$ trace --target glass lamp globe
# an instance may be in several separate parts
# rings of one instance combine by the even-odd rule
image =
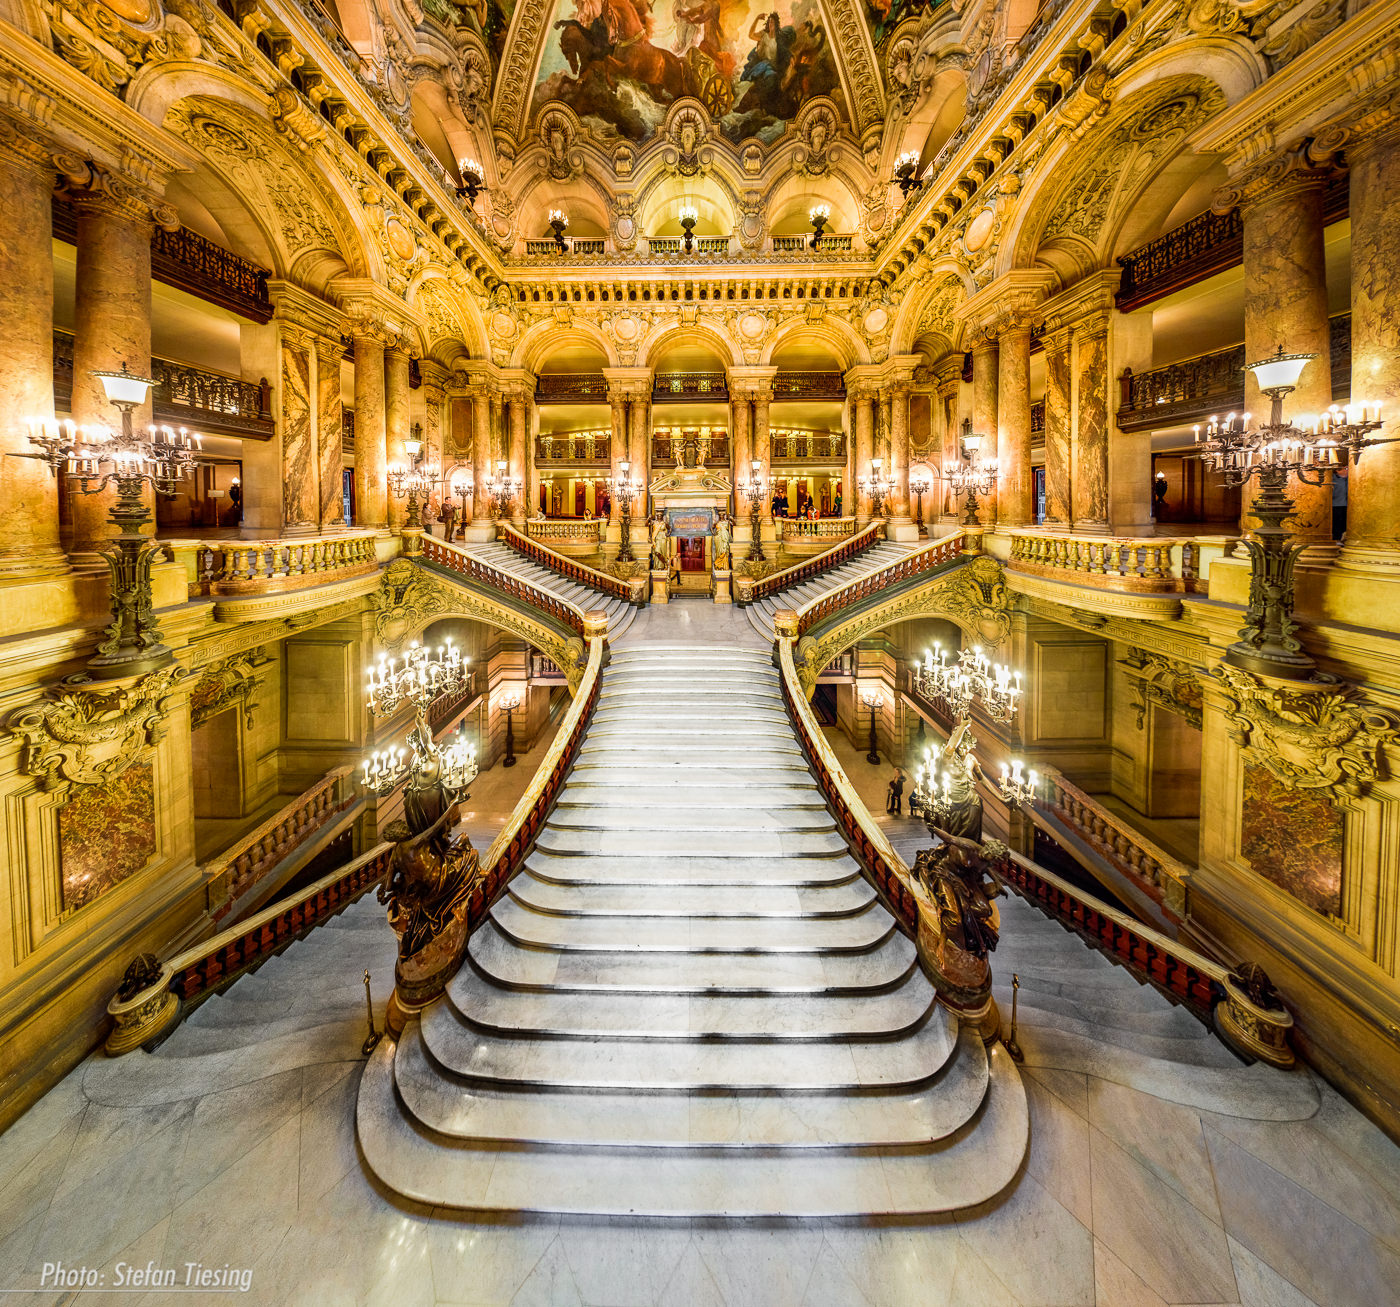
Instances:
[[[1244,366],[1252,372],[1261,391],[1290,390],[1295,387],[1304,368],[1316,356],[1312,354],[1285,354],[1281,345],[1275,355]]]
[[[108,372],[100,371],[92,373],[102,382],[107,400],[114,404],[121,405],[125,404],[136,405],[143,403],[150,388],[154,383],[153,379],[132,374],[128,370],[127,366],[124,362],[120,372]]]

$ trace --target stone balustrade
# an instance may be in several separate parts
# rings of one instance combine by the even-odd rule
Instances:
[[[1042,772],[1045,784],[1044,797],[1038,800],[1037,809],[1049,813],[1089,848],[1161,906],[1165,916],[1179,923],[1185,916],[1187,887],[1192,869],[1169,854],[1054,769],[1048,767]]]
[[[778,517],[773,520],[779,540],[804,539],[820,539],[834,541],[846,538],[854,532],[855,517],[807,519],[791,519]]]
[[[203,595],[236,595],[268,593],[330,583],[373,571],[378,565],[374,531],[262,540],[162,540],[169,558],[185,565],[190,598]]]
[[[553,545],[560,541],[566,541],[574,544],[587,543],[596,549],[600,545],[606,529],[606,519],[553,519],[530,519],[526,524],[526,533],[530,539],[548,545]]]
[[[329,772],[321,780],[251,832],[205,869],[208,909],[215,922],[223,919],[267,874],[336,820],[337,816],[355,802],[357,795],[351,767],[340,767]]]
[[[1079,582],[1102,589],[1172,593],[1181,589],[1180,573],[1173,570],[1173,550],[1184,542],[1170,537],[1143,539],[1085,536],[1034,531],[1010,533],[1009,570]]]
[[[741,588],[742,602],[754,602],[787,586],[798,584],[847,561],[884,536],[884,523],[878,520],[870,523],[859,532],[848,535],[814,557]]]

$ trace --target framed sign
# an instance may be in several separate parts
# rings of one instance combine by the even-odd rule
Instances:
[[[698,508],[670,508],[666,510],[668,532],[672,536],[684,539],[690,539],[713,535],[716,517],[715,509]]]

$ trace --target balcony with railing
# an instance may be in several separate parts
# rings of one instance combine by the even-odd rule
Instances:
[[[608,383],[600,373],[558,373],[539,375],[536,384],[536,403],[541,404],[586,403],[608,403]]]
[[[843,400],[846,394],[843,375],[840,371],[796,370],[780,369],[775,376],[772,384],[773,400],[829,399],[834,400]]]
[[[153,358],[151,366],[155,384],[152,390],[153,420],[157,423],[194,429],[206,434],[231,436],[246,439],[269,440],[276,433],[269,386],[266,380],[255,383],[162,358]],[[73,380],[73,334],[57,329],[53,334],[55,407],[64,411],[71,403]]]
[[[256,540],[224,539],[207,540],[172,539],[161,542],[169,558],[185,566],[189,597],[258,595],[329,584],[372,572],[378,565],[375,531],[365,530],[328,535]]]
[[[1232,556],[1236,540],[1227,536],[1127,538],[1080,535],[1035,529],[999,533],[1008,543],[1007,571],[1084,587],[1088,590],[1141,595],[1147,608],[1137,615],[1151,616],[1147,609],[1160,609],[1156,616],[1172,615],[1176,608],[1175,600],[1163,607],[1162,597],[1207,592],[1210,566],[1215,560]]]
[[[847,444],[844,432],[791,428],[770,429],[770,443],[771,459],[774,464],[791,463],[845,463]]]
[[[712,428],[655,428],[651,440],[651,466],[675,466],[678,462],[678,454],[685,454],[684,463],[690,467],[715,467],[728,468],[730,461],[730,440],[726,430]]]
[[[610,463],[611,435],[610,430],[588,430],[590,431],[548,433],[539,435],[536,440],[536,461],[538,465],[553,467],[564,465],[591,467],[607,467]]]
[[[656,373],[653,383],[653,402],[661,402],[689,400],[724,400],[728,398],[726,372],[682,372],[678,373]]]
[[[1211,415],[1243,410],[1245,389],[1243,369],[1246,361],[1245,346],[1237,345],[1135,374],[1129,367],[1120,377],[1120,403],[1117,418],[1119,428],[1126,431],[1156,430],[1179,425],[1204,423]],[[1351,315],[1345,312],[1329,319],[1329,349],[1333,400],[1346,399],[1350,393],[1351,361]]]

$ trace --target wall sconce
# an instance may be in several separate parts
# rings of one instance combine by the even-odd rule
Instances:
[[[469,156],[463,156],[457,160],[461,183],[457,188],[458,197],[467,199],[469,207],[473,205],[476,198],[484,186],[484,175],[480,164]]]
[[[680,208],[679,219],[684,232],[683,247],[686,253],[692,252],[694,248],[694,230],[699,218],[698,210],[692,205],[686,204]]]
[[[818,251],[821,247],[821,241],[830,218],[830,206],[825,203],[818,203],[813,206],[809,213],[809,217],[814,233],[809,242],[811,248]]]

